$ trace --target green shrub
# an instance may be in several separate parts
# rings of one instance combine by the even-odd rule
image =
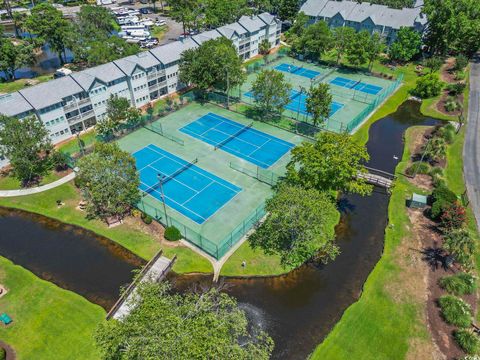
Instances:
[[[406,169],[406,173],[407,175],[420,174],[428,174],[430,170],[430,166],[427,162],[416,161]]]
[[[457,71],[455,75],[455,80],[459,80],[460,81],[465,79],[466,77],[466,73],[463,71]]]
[[[461,105],[460,104],[455,97],[449,96],[446,101],[444,106],[445,108],[448,112],[452,112],[457,110],[460,109]]]
[[[470,330],[465,329],[461,329],[454,332],[454,337],[459,346],[467,353],[471,355],[478,353],[480,349],[480,342],[478,336]]]
[[[472,294],[476,289],[477,285],[476,283],[476,279],[474,276],[467,273],[460,273],[453,275],[444,277],[439,280],[439,285],[444,289],[451,294],[458,295]]]
[[[439,185],[435,189],[432,194],[433,202],[431,209],[431,215],[433,219],[439,219],[442,214],[446,208],[457,201],[457,198],[455,194],[445,186],[444,182],[440,182]]]
[[[441,311],[442,316],[447,323],[460,327],[465,328],[470,326],[472,321],[472,316],[471,312],[470,305],[464,302],[463,300],[452,295],[443,295],[438,301]]]
[[[444,126],[446,127],[441,127],[437,132],[436,134],[440,137],[444,139],[448,144],[452,144],[454,140],[455,136],[455,130],[453,126],[451,125],[450,127]]]
[[[415,87],[412,92],[414,95],[419,97],[423,99],[427,98],[431,98],[439,95],[443,87],[443,83],[440,80],[437,74],[429,74],[424,76],[417,79]]]
[[[0,360],[5,360],[6,358],[6,352],[4,348],[0,348]]]
[[[468,355],[464,357],[460,360],[480,360],[480,356],[476,355]]]
[[[457,83],[449,84],[447,87],[447,89],[450,95],[455,96],[457,96],[463,93],[466,87],[466,84],[462,82]]]
[[[166,228],[165,227],[164,238],[170,241],[177,241],[181,239],[182,237],[181,233],[180,232],[177,228],[173,226],[170,226]]]
[[[460,70],[460,71],[464,70],[467,66],[469,61],[467,57],[462,54],[459,54],[455,59],[454,71],[455,70]]]
[[[153,220],[151,216],[147,214],[143,213],[142,212],[141,218],[145,224],[149,225],[150,224],[151,224]]]
[[[438,176],[443,176],[443,169],[440,167],[432,167],[430,170],[429,175],[433,176],[431,177]]]

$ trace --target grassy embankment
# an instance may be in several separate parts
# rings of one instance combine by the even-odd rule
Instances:
[[[431,347],[430,338],[424,322],[424,300],[413,295],[405,267],[405,259],[399,259],[398,250],[401,245],[405,246],[411,240],[410,221],[406,213],[405,200],[414,192],[423,192],[400,175],[393,190],[388,210],[389,224],[385,233],[385,247],[382,257],[368,278],[359,301],[349,307],[323,343],[319,345],[312,355],[312,359],[403,359],[409,354],[414,356]],[[465,129],[462,129],[448,149],[445,173],[448,186],[459,195],[464,191],[462,150],[463,146]],[[407,95],[415,77],[406,76],[405,86],[386,103],[355,136],[361,142],[367,142],[369,126],[375,121],[393,111],[398,106],[394,100],[400,100]],[[410,128],[406,134],[406,144],[402,160],[397,167],[396,174],[401,174],[405,168],[410,157],[409,146],[415,128]],[[451,120],[457,120],[439,113],[428,105],[434,103],[435,98],[421,105],[424,115]],[[470,227],[474,236],[478,236],[472,212],[468,209]],[[468,108],[468,92],[466,90],[464,108]],[[477,268],[479,261],[479,256],[477,256]]]
[[[30,79],[19,79],[14,81],[8,82],[4,82],[0,83],[0,94],[5,93],[9,93],[21,90],[28,86],[27,83],[32,80]],[[33,80],[40,82],[45,82],[52,79],[54,75],[40,75],[42,76],[35,77]]]

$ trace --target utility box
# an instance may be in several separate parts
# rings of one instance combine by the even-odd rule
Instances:
[[[411,199],[409,202],[408,206],[411,208],[425,208],[427,204],[427,196],[422,195],[414,193],[413,194]]]

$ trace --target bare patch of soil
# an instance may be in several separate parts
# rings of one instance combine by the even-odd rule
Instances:
[[[413,178],[408,178],[409,182],[421,189],[426,190],[432,190],[433,186],[433,181],[431,176],[430,175],[422,174],[418,174]]]
[[[451,57],[447,59],[442,67],[440,72],[440,76],[441,80],[447,83],[452,83],[456,82],[455,77],[455,75],[453,69],[455,65],[455,58]]]

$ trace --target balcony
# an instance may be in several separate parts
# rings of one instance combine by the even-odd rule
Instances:
[[[69,112],[72,110],[76,109],[81,106],[86,104],[90,104],[91,102],[89,98],[85,98],[80,100],[75,100],[64,105],[63,108],[65,112]]]
[[[152,80],[162,76],[165,76],[165,71],[163,70],[159,70],[161,71],[152,72],[147,74],[147,80]]]
[[[162,88],[167,86],[167,82],[165,79],[165,81],[158,83],[148,87],[149,91],[150,92],[161,89]]]
[[[83,120],[87,119],[91,117],[95,117],[95,114],[93,110],[90,110],[88,111],[72,117],[68,119],[68,124],[71,125],[79,122]]]

